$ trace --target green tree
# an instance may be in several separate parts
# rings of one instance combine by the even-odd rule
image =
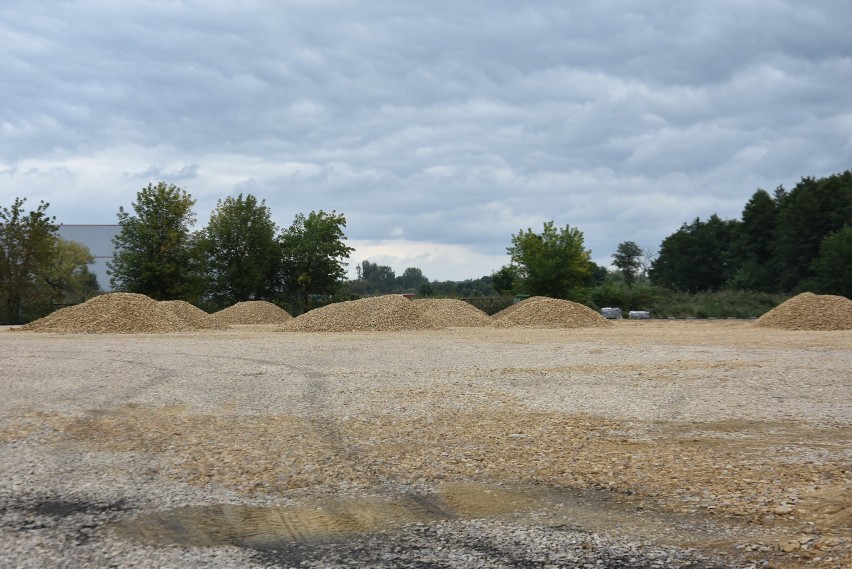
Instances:
[[[852,226],[847,226],[825,238],[821,244],[819,257],[813,262],[814,288],[817,293],[841,295],[852,299]]]
[[[345,283],[346,272],[344,259],[348,258],[353,249],[345,244],[345,235],[343,230],[346,226],[345,216],[334,211],[327,213],[322,210],[318,212],[312,212],[306,217],[302,214],[298,214],[289,228],[283,232],[280,238],[282,257],[282,272],[284,288],[303,310],[310,307],[312,297],[330,297],[339,292]]]
[[[178,299],[195,300],[204,286],[191,229],[195,222],[195,215],[192,210],[195,201],[184,189],[161,182],[156,185],[149,184],[139,192],[132,208],[136,215],[132,216],[121,207],[118,213],[119,233],[113,240],[115,251],[114,259],[107,264],[113,288],[121,291],[145,294],[158,300]]]
[[[281,255],[278,239],[278,228],[271,218],[271,212],[264,201],[258,202],[254,196],[240,194],[237,198],[227,197],[224,201],[219,200],[206,229],[201,232],[198,242],[204,261],[207,277],[208,293],[215,303],[224,306],[247,300],[273,300],[279,292]]]
[[[512,236],[512,246],[507,248],[513,264],[517,267],[519,284],[527,294],[543,295],[558,298],[568,298],[574,289],[581,287],[589,276],[590,266],[590,252],[584,248],[584,238],[582,232],[567,225],[561,229],[557,229],[552,221],[544,222],[543,232],[539,234],[528,229]]]
[[[742,222],[738,227],[733,237],[732,253],[740,267],[732,280],[731,285],[736,288],[759,291],[772,291],[778,288],[772,250],[776,229],[778,213],[778,201],[772,197],[764,190],[758,189],[746,204],[742,214]],[[775,195],[782,195],[778,191]]]
[[[590,260],[589,263],[589,270],[585,283],[587,287],[592,287],[599,286],[610,280],[610,271],[606,268]]]
[[[57,238],[52,259],[43,277],[44,281],[51,291],[51,300],[61,302],[77,302],[91,296],[100,291],[96,276],[88,270],[88,265],[94,262],[94,257],[86,246],[77,242]]]
[[[492,284],[494,289],[498,294],[506,296],[512,294],[515,289],[517,277],[517,268],[510,264],[502,267],[497,271],[492,274]]]
[[[638,274],[642,267],[642,261],[643,251],[634,241],[627,241],[619,244],[616,253],[612,254],[613,260],[613,265],[621,271],[625,282],[630,288],[636,280]]]
[[[388,294],[401,289],[398,278],[393,270],[390,266],[382,265],[365,260],[356,266],[357,279],[349,283],[349,291],[355,294],[362,295]]]
[[[431,282],[426,282],[418,288],[417,293],[419,296],[426,297],[431,297],[435,295],[435,291],[433,286]]]
[[[399,288],[404,291],[412,290],[416,291],[423,285],[429,282],[428,278],[424,276],[422,270],[416,267],[410,267],[405,269],[401,275],[396,278],[396,282]]]
[[[675,290],[691,292],[720,290],[726,284],[736,271],[736,267],[732,264],[730,251],[733,234],[740,222],[731,220],[722,220],[714,213],[705,223],[697,218],[691,224],[683,224],[679,230],[665,239],[662,243],[658,257],[653,261],[650,275],[653,282],[658,285]]]
[[[780,291],[800,291],[813,275],[812,271],[813,263],[820,254],[820,248],[824,238],[852,223],[852,169],[823,179],[803,178],[793,190],[781,197],[773,246],[774,260],[776,264]]]
[[[382,265],[365,260],[355,270],[366,283],[368,292],[374,294],[378,293],[385,294],[392,292],[396,286],[396,276],[394,271],[390,266]]]
[[[25,198],[16,198],[10,207],[0,207],[0,294],[2,298],[3,318],[14,324],[21,323],[22,306],[37,290],[53,258],[58,227],[54,224],[54,218],[48,216],[46,212],[49,204],[42,201],[36,209],[28,212],[24,211]]]

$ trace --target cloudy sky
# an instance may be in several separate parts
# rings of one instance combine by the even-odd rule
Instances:
[[[712,214],[735,219],[756,188],[792,187],[804,176],[822,177],[852,168],[852,4],[846,0],[709,0],[483,1],[207,0],[93,1],[0,1],[0,206],[21,195],[32,208],[44,199],[59,222],[68,224],[115,223],[118,206],[128,208],[142,186],[163,180],[183,187],[197,200],[198,227],[205,224],[218,199],[243,192],[266,200],[278,225],[288,227],[296,213],[322,209],[346,214],[352,266],[365,259],[402,270],[417,265],[431,279],[462,279],[486,275],[506,264],[511,235],[549,220],[581,229],[594,260],[607,266],[618,243],[629,240],[652,249],[687,220]]]

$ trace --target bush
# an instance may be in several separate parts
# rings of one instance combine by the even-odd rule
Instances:
[[[643,285],[629,287],[625,284],[610,281],[592,290],[590,294],[591,302],[586,305],[598,310],[603,307],[619,307],[625,312],[633,310],[648,310],[654,318],[674,317],[679,318],[691,317],[702,318],[756,318],[788,299],[787,295],[738,290],[724,290],[716,292],[704,292],[692,293],[673,291],[659,287]]]
[[[714,292],[706,292],[690,293],[666,291],[661,289],[661,293],[657,298],[655,304],[649,309],[654,317],[739,318],[756,318],[788,299],[786,295],[736,290],[725,290]]]

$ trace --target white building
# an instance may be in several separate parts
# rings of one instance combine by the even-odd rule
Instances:
[[[96,275],[101,289],[108,292],[111,288],[107,271],[107,262],[114,258],[114,248],[112,240],[120,231],[120,226],[116,224],[112,225],[79,225],[59,224],[58,235],[63,239],[78,242],[88,247],[95,260],[89,267],[90,272]]]

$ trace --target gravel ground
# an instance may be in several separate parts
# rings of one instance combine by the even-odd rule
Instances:
[[[161,334],[81,335],[0,331],[0,567],[663,567],[852,567],[852,332],[796,332],[759,328],[745,321],[618,321],[612,327],[566,330],[476,328],[435,331],[338,333],[283,332],[272,326],[240,326],[230,330]]]

